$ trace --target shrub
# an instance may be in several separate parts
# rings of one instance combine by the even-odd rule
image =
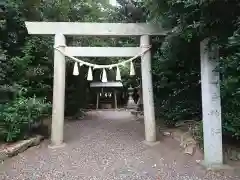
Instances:
[[[45,116],[49,114],[51,105],[44,99],[38,99],[34,97],[32,98],[18,97],[20,98],[17,98],[11,102],[0,106],[0,137],[2,141],[9,142],[15,141],[17,140],[26,138],[26,136],[28,136],[30,131],[33,124],[40,122],[41,119]]]
[[[190,130],[191,133],[195,140],[199,143],[200,147],[203,147],[203,122],[201,121],[197,122],[196,122]]]

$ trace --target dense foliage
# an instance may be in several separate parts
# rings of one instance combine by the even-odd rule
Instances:
[[[43,118],[47,115],[49,114],[51,105],[48,103],[43,99],[36,99],[35,97],[31,98],[21,97],[19,97],[6,104],[0,106],[0,134],[1,140],[8,141],[6,142],[13,141],[25,138],[29,136],[33,128],[37,123],[40,124],[42,119]]]
[[[29,130],[31,124],[36,124],[46,112],[50,113],[49,108],[49,103],[52,99],[53,83],[53,36],[29,36],[24,25],[24,21],[67,21],[104,22],[124,21],[124,16],[115,11],[113,7],[103,1],[100,3],[96,1],[91,2],[84,0],[79,1],[75,0],[50,0],[46,1],[40,0],[6,0],[5,9],[5,14],[0,26],[0,52],[1,54],[0,59],[1,63],[0,70],[0,85],[1,113],[0,117],[1,131],[0,138],[6,141],[12,141],[24,137]],[[88,83],[85,79],[87,68],[82,67],[80,71],[81,75],[77,77],[72,76],[73,62],[67,60],[66,101],[66,115],[73,115],[79,112],[79,108],[85,108],[89,100],[87,99],[89,94]],[[77,45],[79,44],[87,46],[95,45],[96,46],[115,46],[130,45],[134,43],[134,39],[124,39],[120,41],[116,38],[101,39],[98,37],[94,38],[82,37],[67,37],[67,44],[72,45]],[[109,60],[103,59],[93,59],[85,59],[85,60],[103,64],[119,60],[113,59]],[[19,97],[18,93],[21,88],[27,91]],[[99,80],[100,72],[96,72],[94,75]]]
[[[240,115],[238,110],[240,105],[239,85],[240,69],[239,61],[240,55],[240,3],[236,0],[227,0],[223,1],[217,0],[158,0],[138,1],[118,0],[121,5],[118,9],[108,5],[105,0],[99,1],[77,0],[6,0],[5,15],[5,21],[1,21],[0,28],[0,82],[1,86],[0,91],[1,109],[0,118],[1,126],[5,129],[1,134],[2,139],[10,141],[26,135],[26,130],[33,121],[37,121],[50,110],[48,101],[52,100],[53,50],[53,36],[29,36],[24,25],[24,20],[39,21],[78,21],[101,22],[138,22],[153,21],[159,23],[168,28],[173,28],[174,32],[165,38],[153,38],[153,75],[156,109],[157,115],[171,125],[180,120],[189,119],[201,119],[201,108],[200,55],[199,49],[200,41],[207,37],[211,38],[211,42],[217,44],[220,48],[220,56],[221,90],[223,110],[223,128],[226,133],[240,138]],[[89,93],[88,84],[84,77],[87,69],[82,68],[79,77],[72,77],[73,62],[68,61],[67,68],[66,103],[66,115],[74,115],[80,108],[84,108],[88,102],[87,95]],[[123,46],[130,46],[139,42],[134,38],[123,39],[115,38],[102,38],[68,37],[67,41],[68,45]],[[118,61],[117,59],[98,59],[94,58],[85,60],[100,63],[106,63]],[[123,74],[124,85],[132,84],[139,85],[134,80]],[[19,89],[27,89],[26,94],[18,95]],[[99,77],[100,72],[96,72],[95,77]],[[140,77],[139,67],[137,71]],[[8,126],[13,123],[16,126]]]
[[[161,48],[162,52],[155,56],[154,63],[155,86],[157,99],[160,115],[173,124],[173,121],[192,118],[201,119],[201,113],[200,80],[199,42],[207,37],[211,38],[211,42],[217,44],[220,48],[220,65],[219,70],[221,74],[221,91],[223,119],[223,129],[225,134],[231,135],[239,137],[240,129],[240,118],[238,110],[240,105],[239,92],[239,61],[240,43],[239,32],[240,4],[238,0],[228,0],[224,1],[212,0],[197,1],[199,0],[152,0],[145,3],[149,18],[161,23],[166,26],[174,28],[174,33],[166,38]]]

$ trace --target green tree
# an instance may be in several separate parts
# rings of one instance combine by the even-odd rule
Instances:
[[[160,114],[172,124],[172,121],[195,117],[200,118],[201,114],[200,83],[199,82],[200,78],[199,45],[200,41],[207,37],[211,38],[211,43],[215,43],[220,47],[221,65],[219,69],[222,78],[221,85],[223,112],[223,129],[225,133],[237,136],[239,136],[239,123],[240,121],[237,109],[240,103],[238,94],[239,80],[239,34],[239,28],[240,6],[237,0],[230,1],[230,0],[223,1],[211,0],[200,1],[194,0],[187,1],[183,0],[153,0],[144,2],[149,15],[149,19],[161,23],[167,27],[171,27],[175,30],[170,36],[165,39],[160,52],[155,56],[154,63],[154,74],[157,94],[158,105]]]

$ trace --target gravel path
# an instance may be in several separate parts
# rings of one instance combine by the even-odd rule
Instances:
[[[222,173],[216,174],[211,172],[207,172],[196,164],[196,157],[189,157],[180,152],[178,144],[170,138],[164,138],[159,145],[152,147],[147,146],[143,143],[144,137],[144,125],[134,120],[130,113],[123,111],[118,112],[104,111],[98,111],[90,113],[84,120],[67,122],[65,126],[65,140],[67,144],[64,148],[52,150],[47,147],[49,141],[44,141],[40,146],[31,148],[23,153],[6,161],[0,165],[0,180],[122,180],[208,180],[237,180],[237,177],[230,177],[232,172],[225,173],[225,177]]]

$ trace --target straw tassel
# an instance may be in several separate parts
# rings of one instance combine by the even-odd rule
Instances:
[[[119,67],[117,65],[116,74],[116,81],[121,81],[121,75]]]
[[[79,75],[79,71],[78,64],[76,61],[74,64],[73,74],[74,76],[78,76]]]
[[[107,74],[105,68],[103,69],[102,78],[102,82],[107,82]]]
[[[133,62],[131,60],[130,67],[130,76],[134,76],[135,74],[135,70]]]
[[[89,66],[87,79],[88,81],[92,81],[93,79],[92,68],[90,67]]]

